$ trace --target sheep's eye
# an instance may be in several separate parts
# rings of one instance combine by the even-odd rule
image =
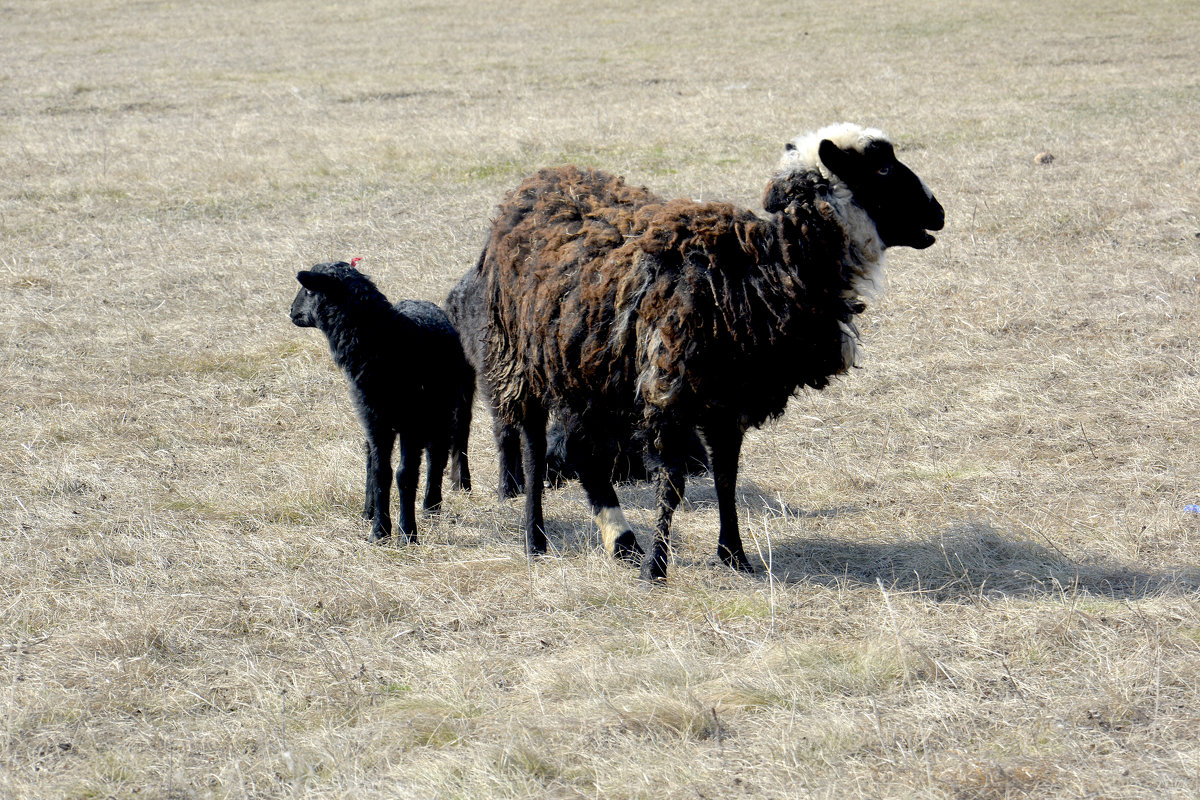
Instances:
[[[315,296],[315,292],[313,290],[309,289],[305,289],[305,292],[306,296],[311,297]]]
[[[877,169],[877,174],[881,177],[886,177],[891,174],[892,170],[892,165],[886,163]]]

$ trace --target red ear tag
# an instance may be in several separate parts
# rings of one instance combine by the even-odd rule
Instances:
[[[357,267],[358,263],[362,260],[362,257],[355,257],[351,259],[350,264],[351,267]]]

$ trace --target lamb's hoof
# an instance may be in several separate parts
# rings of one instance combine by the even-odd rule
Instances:
[[[385,544],[391,538],[391,534],[376,530],[372,532],[368,538],[368,543],[380,545]]]
[[[547,550],[547,541],[544,537],[527,538],[526,543],[526,554],[530,559],[545,555]]]
[[[645,554],[632,531],[625,531],[614,540],[613,547],[613,556],[619,560],[635,566]]]

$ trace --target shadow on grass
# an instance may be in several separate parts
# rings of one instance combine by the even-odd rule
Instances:
[[[796,518],[826,518],[861,512],[865,509],[859,506],[847,505],[816,509],[809,509],[783,501],[781,497],[769,498],[754,482],[739,480],[736,496],[738,508],[752,511]],[[717,497],[712,479],[706,476],[689,478],[686,486],[684,503],[680,506],[686,510],[717,509]],[[622,484],[617,489],[623,507],[652,512],[657,508],[657,488],[652,482]]]
[[[789,537],[768,551],[766,543],[760,540],[761,556],[749,531],[743,530],[743,541],[758,580],[768,581],[765,559],[770,558],[774,580],[787,584],[882,586],[889,591],[918,593],[938,601],[954,601],[987,596],[1070,596],[1082,594],[1115,599],[1136,599],[1165,594],[1186,594],[1200,591],[1200,567],[1189,565],[1160,569],[1096,558],[1076,559],[1053,546],[981,521],[957,521],[925,538],[882,542],[857,542],[827,537]],[[868,513],[867,509],[852,505],[808,509],[767,496],[751,482],[739,482],[738,509],[794,520],[829,518]],[[600,548],[598,532],[587,514],[546,520],[552,545],[570,553]],[[647,511],[656,508],[656,494],[653,485],[637,484],[624,486],[620,492],[623,506]],[[711,478],[689,480],[686,503],[692,509],[716,508],[716,497]],[[633,524],[640,542],[646,547],[654,536],[651,526]],[[688,564],[676,558],[677,567]],[[711,544],[715,553],[716,530]]]
[[[828,538],[794,538],[772,549],[773,578],[784,583],[806,582],[827,585],[881,585],[889,591],[920,593],[933,599],[951,601],[983,596],[1092,595],[1115,599],[1135,599],[1164,594],[1182,594],[1200,591],[1200,568],[1188,566],[1155,570],[1138,565],[1102,560],[1076,561],[1057,549],[982,522],[962,520],[924,539],[875,543],[851,542]],[[766,582],[768,575],[751,542],[746,541],[758,578]]]

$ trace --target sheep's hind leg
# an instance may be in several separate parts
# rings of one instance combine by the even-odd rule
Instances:
[[[426,458],[427,462],[425,491],[423,507],[425,512],[434,513],[440,510],[442,499],[442,484],[445,469],[449,455],[448,443],[443,439],[439,441],[432,441],[426,445]]]
[[[471,481],[467,450],[472,412],[473,392],[469,395],[462,398],[453,416],[453,435],[450,447],[450,478],[452,487],[457,490],[465,492],[471,492]]]
[[[542,502],[546,464],[546,414],[541,409],[527,412],[523,422],[524,478],[526,496],[524,518],[526,552],[530,556],[543,555],[547,548]]]
[[[396,475],[400,506],[400,533],[404,535],[409,543],[415,543],[417,539],[415,512],[415,501],[422,448],[409,437],[401,436],[400,447],[400,461]]]
[[[745,554],[740,536],[735,493],[737,475],[743,435],[735,424],[706,425],[701,431],[709,451],[710,463],[718,502],[719,520],[718,558],[727,565],[739,571],[750,572],[754,571]]]
[[[520,430],[498,420],[493,424],[499,459],[499,468],[500,480],[498,492],[501,501],[520,495],[524,489],[524,472],[522,465]]]

